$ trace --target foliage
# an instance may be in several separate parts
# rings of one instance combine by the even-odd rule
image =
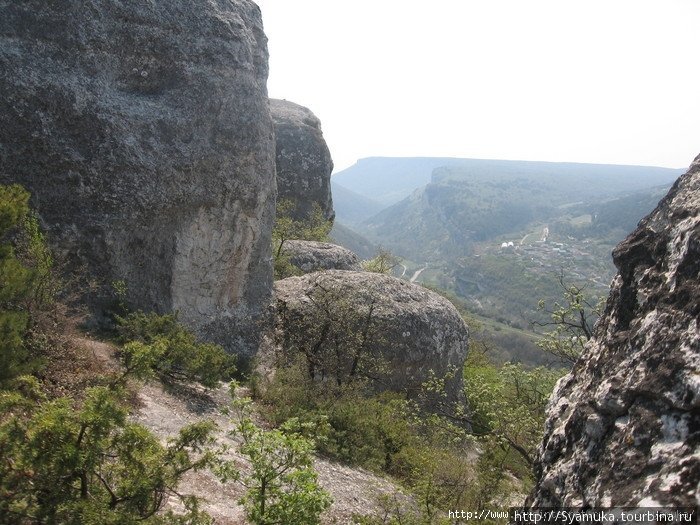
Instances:
[[[215,455],[211,449],[213,425],[209,423],[197,423],[182,429],[177,437],[164,446],[145,427],[128,421],[123,388],[116,386],[93,387],[87,390],[83,402],[78,405],[75,400],[65,397],[49,400],[42,397],[36,378],[24,377],[17,380],[14,391],[0,391],[0,403],[3,415],[0,419],[0,454],[5,460],[0,463],[0,517],[0,523],[78,523],[82,524],[177,523],[202,524],[211,522],[200,510],[196,499],[179,495],[175,488],[185,472],[201,469],[213,463]],[[178,517],[168,514],[155,516],[168,496],[182,498],[186,513]]]
[[[284,243],[289,240],[304,240],[325,242],[329,240],[329,234],[332,227],[332,221],[326,220],[320,205],[314,201],[309,217],[302,219],[294,218],[297,212],[295,202],[286,199],[277,202],[276,218],[272,233],[275,279],[280,279],[294,275],[300,275],[301,271],[290,263],[288,255],[284,251]]]
[[[273,379],[262,389],[261,396],[266,416],[277,426],[289,420],[296,420],[314,426],[314,435],[323,437],[318,442],[319,450],[329,456],[349,464],[360,465],[368,469],[391,471],[394,465],[394,456],[411,438],[407,402],[397,394],[372,395],[366,383],[361,381],[338,385],[333,382],[321,382],[310,379],[303,360],[298,360],[289,367],[277,370]]]
[[[175,314],[160,315],[155,313],[133,312],[123,317],[117,316],[119,338],[124,343],[122,357],[127,373],[132,373],[138,377],[144,378],[154,375],[162,379],[195,381],[207,387],[214,387],[221,381],[230,379],[235,371],[235,357],[216,344],[197,342],[195,336],[179,323]]]
[[[384,274],[390,274],[395,267],[399,264],[400,259],[387,250],[380,247],[377,252],[374,258],[362,262],[362,268],[364,271]]]
[[[51,312],[60,284],[53,272],[53,258],[38,224],[38,218],[28,209],[29,194],[18,185],[0,186],[0,349],[0,387],[7,384],[13,377],[37,370],[40,360],[39,351],[50,334],[41,333],[40,325],[45,324],[46,318]]]
[[[34,278],[33,272],[19,260],[10,242],[1,242],[0,247],[0,349],[0,385],[26,371],[28,355],[23,339],[29,323],[28,312],[22,303],[32,294]],[[29,194],[19,186],[0,186],[0,241],[4,240],[8,235],[27,216]]]
[[[414,505],[407,503],[408,499],[399,500],[387,498],[382,502],[383,518],[377,515],[357,516],[358,523],[440,523],[446,508],[469,507],[478,500],[477,488],[483,485],[472,440],[462,425],[456,425],[445,417],[425,412],[419,405],[393,393],[374,394],[360,381],[338,386],[332,382],[311,381],[305,373],[304,362],[299,362],[294,367],[276,370],[275,375],[260,393],[266,415],[276,424],[292,421],[309,426],[313,435],[320,438],[318,444],[321,452],[340,461],[393,475],[411,489]]]
[[[565,370],[554,370],[544,367],[527,369],[520,364],[507,363],[500,366],[491,365],[484,352],[472,351],[467,360],[464,371],[467,398],[471,411],[471,420],[474,432],[493,441],[494,445],[507,453],[515,452],[519,463],[523,466],[523,472],[527,472],[533,463],[534,454],[539,443],[544,422],[546,404],[557,380],[564,374]]]
[[[238,480],[248,489],[240,502],[244,505],[248,519],[256,525],[271,525],[275,524],[296,525],[312,525],[320,523],[319,517],[322,512],[329,507],[332,501],[328,493],[319,487],[312,463],[313,441],[304,437],[298,433],[299,423],[291,418],[277,429],[266,431],[256,426],[251,417],[249,399],[234,400],[234,408],[238,411],[239,419],[234,435],[242,439],[241,453],[249,459],[252,472]]]
[[[282,366],[302,355],[305,360],[310,378],[321,381],[330,380],[339,385],[359,379],[379,376],[384,366],[382,360],[370,352],[371,346],[381,341],[381,328],[376,320],[375,311],[377,293],[368,288],[361,291],[353,291],[354,297],[349,297],[347,291],[325,280],[322,275],[311,283],[311,287],[306,293],[310,303],[303,313],[281,309],[278,313],[281,324],[292,328],[277,334],[279,346],[284,350],[279,360]]]
[[[273,272],[275,280],[283,279],[289,277],[303,275],[303,271],[291,262],[289,255],[285,251],[281,251],[274,259],[273,264]]]
[[[54,265],[54,258],[47,245],[45,237],[40,228],[38,217],[34,212],[30,211],[24,218],[18,235],[17,244],[18,256],[25,266],[31,268],[34,274],[34,287],[32,295],[35,307],[46,307],[53,304],[60,290],[60,283],[53,273]]]
[[[543,299],[538,302],[538,310],[548,314],[552,321],[546,322],[534,322],[539,326],[553,326],[554,329],[544,334],[543,338],[537,343],[537,347],[571,365],[577,361],[587,341],[592,337],[593,325],[596,319],[600,316],[604,302],[603,298],[590,300],[587,295],[585,287],[566,282],[563,273],[559,277],[559,283],[563,293],[563,303],[555,301],[551,309],[547,307],[547,302]]]
[[[420,439],[411,441],[395,455],[393,472],[411,488],[414,507],[397,495],[381,498],[378,510],[368,515],[355,517],[356,523],[364,525],[432,525],[454,523],[446,514],[446,509],[501,510],[513,499],[514,492],[524,494],[532,480],[531,461],[540,439],[546,403],[555,382],[562,372],[543,368],[527,369],[519,365],[506,364],[498,367],[490,362],[480,346],[473,350],[465,366],[465,391],[472,411],[468,412],[417,414],[412,424],[413,432]],[[425,384],[428,390],[441,389],[440,381],[434,379]],[[471,431],[467,432],[461,424],[455,422],[470,422]],[[476,447],[469,445],[471,439],[476,439]],[[487,518],[486,523],[498,523]]]

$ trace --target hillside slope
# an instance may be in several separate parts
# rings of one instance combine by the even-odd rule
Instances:
[[[210,391],[194,384],[182,384],[166,388],[161,383],[154,381],[142,385],[137,389],[136,400],[137,408],[132,416],[133,420],[145,426],[164,442],[176,435],[184,427],[193,423],[208,420],[214,421],[218,427],[216,438],[218,444],[224,444],[230,447],[226,459],[233,460],[244,473],[250,470],[248,460],[238,452],[240,441],[227,435],[236,427],[236,418],[222,412],[231,402],[226,384]],[[370,513],[378,509],[379,496],[401,494],[401,489],[387,479],[360,468],[350,467],[316,456],[313,469],[318,473],[320,485],[331,494],[334,502],[322,517],[322,524],[352,524],[352,515]],[[182,493],[196,495],[204,500],[203,508],[221,525],[241,525],[247,523],[243,506],[236,501],[243,496],[246,488],[236,483],[222,483],[210,471],[188,472],[179,488]],[[120,366],[114,356],[118,349],[109,343],[82,337],[77,341],[105,366],[118,370]],[[174,497],[166,503],[166,508],[178,509],[180,504]],[[246,388],[240,388],[236,394],[240,396],[248,395]]]
[[[380,203],[374,200],[353,191],[333,181],[331,185],[332,189],[333,202],[337,220],[351,226],[358,224],[378,213],[386,207]]]

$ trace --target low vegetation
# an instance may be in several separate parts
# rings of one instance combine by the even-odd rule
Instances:
[[[320,521],[320,514],[329,507],[332,501],[328,493],[319,487],[313,465],[314,440],[303,435],[312,429],[291,418],[276,429],[264,431],[253,422],[251,400],[244,398],[233,401],[233,408],[237,415],[238,422],[234,434],[242,439],[241,453],[251,462],[251,473],[243,477],[235,471],[233,476],[248,489],[240,502],[244,505],[248,519],[256,525],[317,525]]]
[[[321,512],[330,504],[330,497],[318,487],[310,463],[314,443],[287,429],[292,423],[270,432],[257,427],[249,416],[239,419],[237,431],[244,441],[240,451],[254,465],[250,476],[241,476],[234,464],[224,458],[224,449],[215,442],[215,423],[204,421],[186,426],[164,444],[144,426],[129,419],[136,380],[156,377],[169,381],[195,381],[206,387],[216,386],[235,371],[233,360],[220,346],[199,342],[170,315],[136,312],[117,316],[117,336],[123,344],[121,354],[123,368],[117,372],[95,366],[88,378],[75,371],[78,378],[64,394],[56,394],[56,371],[86,362],[84,354],[68,344],[69,319],[60,318],[59,286],[52,267],[52,258],[28,206],[29,194],[18,186],[0,186],[0,335],[2,366],[0,389],[0,524],[74,523],[83,525],[174,524],[200,525],[214,523],[198,498],[180,492],[179,484],[186,473],[207,468],[218,474],[222,480],[242,483],[247,489],[241,501],[251,522],[257,525],[317,523]],[[180,501],[178,512],[163,507],[170,498]]]
[[[386,274],[391,274],[394,269],[400,264],[400,258],[391,253],[390,251],[380,247],[374,257],[368,260],[362,262],[362,267],[363,271]]]
[[[314,203],[310,216],[304,219],[298,219],[294,217],[296,209],[294,202],[290,200],[282,200],[277,203],[276,218],[272,233],[272,244],[274,271],[275,280],[302,274],[301,270],[290,262],[288,254],[284,250],[286,242],[290,240],[303,240],[325,242],[329,241],[329,234],[332,227],[332,222],[325,219],[323,212],[318,203]]]
[[[278,356],[274,374],[256,379],[253,389],[264,416],[276,427],[291,421],[308,427],[317,439],[319,451],[330,458],[390,475],[402,483],[414,505],[406,507],[406,500],[388,498],[382,501],[380,515],[358,517],[358,523],[446,523],[445,508],[498,509],[527,490],[532,482],[532,464],[545,416],[545,405],[556,381],[565,371],[542,367],[530,368],[517,364],[494,364],[490,358],[491,343],[472,337],[469,359],[464,367],[465,395],[470,409],[445,403],[444,378],[433,377],[423,385],[423,393],[409,400],[405,393],[375,392],[373,379],[381,375],[383,363],[361,351],[372,338],[382,336],[372,325],[372,302],[367,300],[365,309],[343,308],[344,299],[326,290],[318,290],[318,295],[311,294],[313,306],[298,342],[285,340],[286,353]],[[352,356],[360,357],[360,367],[352,367]],[[463,307],[460,312],[468,318],[469,314]]]
[[[234,398],[230,411],[235,423],[234,435],[241,443],[239,454],[248,459],[251,469],[242,474],[215,439],[216,425],[206,421],[187,426],[165,443],[130,418],[131,401],[138,380],[185,381],[212,388],[236,374],[234,360],[217,345],[200,342],[171,315],[127,311],[115,316],[115,333],[120,346],[121,370],[102,370],[78,381],[70,391],[57,394],[46,366],[59,361],[65,339],[55,337],[64,329],[57,316],[61,287],[52,270],[52,258],[28,206],[28,194],[18,187],[0,187],[0,335],[4,349],[0,399],[0,523],[162,524],[205,524],[213,522],[198,498],[180,492],[179,485],[187,472],[208,468],[224,482],[238,483],[246,489],[240,501],[251,524],[316,524],[332,500],[320,487],[311,463],[315,451],[336,460],[390,475],[404,485],[405,493],[383,498],[376,513],[356,517],[357,524],[448,524],[445,511],[450,508],[499,509],[529,488],[533,478],[531,468],[542,425],[546,401],[562,370],[492,362],[488,342],[472,336],[470,355],[464,369],[466,405],[445,404],[444,378],[431,377],[418,397],[408,398],[405,392],[377,392],[372,382],[385,365],[366,351],[370,339],[382,336],[372,324],[372,301],[363,309],[345,307],[344,299],[320,288],[314,297],[318,318],[280,360],[274,375],[252,377],[251,386],[261,414],[272,428],[266,431],[254,422],[251,400]],[[565,302],[552,310],[554,324],[567,326],[572,317],[580,320],[585,299],[583,289],[565,287]],[[164,505],[171,499],[181,501],[177,513]],[[568,331],[557,335],[567,341]]]
[[[195,336],[178,323],[176,314],[160,315],[154,313],[132,312],[123,317],[117,316],[117,331],[122,347],[121,354],[125,369],[124,375],[138,372],[138,378],[145,379],[155,376],[162,380],[180,380],[197,382],[207,387],[214,387],[221,381],[231,380],[236,370],[234,356],[225,352],[221,346],[214,344],[197,342]]]

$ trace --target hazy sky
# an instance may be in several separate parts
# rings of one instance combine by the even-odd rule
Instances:
[[[307,105],[320,119],[338,172],[364,156],[434,156],[613,163],[686,167],[700,151],[700,36],[696,28],[700,15],[700,0],[258,0],[269,40],[270,62],[269,95]]]

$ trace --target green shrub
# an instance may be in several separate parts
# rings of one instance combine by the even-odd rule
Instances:
[[[95,387],[87,390],[81,405],[66,397],[50,400],[42,398],[37,380],[31,377],[20,380],[13,391],[0,391],[0,456],[4,458],[0,465],[0,523],[78,523],[87,525],[147,523],[152,524],[184,523],[197,524],[211,523],[209,518],[199,510],[197,499],[182,496],[186,512],[181,518],[169,514],[157,515],[167,495],[180,496],[175,487],[186,472],[203,468],[214,462],[215,454],[211,449],[214,426],[210,423],[198,423],[182,429],[177,437],[164,446],[144,427],[128,420],[124,391],[118,387]]]
[[[392,270],[400,264],[400,259],[389,251],[383,248],[379,248],[376,255],[371,259],[362,262],[362,271],[385,274],[391,274]]]
[[[220,345],[196,342],[196,337],[179,323],[175,314],[160,315],[155,313],[133,312],[123,317],[117,316],[117,329],[120,339],[124,344],[121,357],[128,372],[137,371],[139,376],[143,378],[153,374],[162,379],[195,381],[207,387],[213,388],[221,381],[229,380],[235,372],[235,356],[228,354]]]
[[[320,205],[314,201],[311,213],[306,219],[302,220],[294,218],[296,206],[293,201],[285,199],[278,202],[276,209],[276,218],[272,233],[272,246],[274,261],[274,275],[276,280],[296,275],[301,275],[302,271],[291,263],[288,256],[284,251],[284,246],[287,240],[302,240],[328,242],[332,221],[326,220]]]
[[[393,472],[396,455],[407,446],[419,440],[414,433],[408,401],[393,393],[372,394],[366,383],[359,381],[341,384],[311,380],[306,374],[303,362],[299,361],[286,368],[276,370],[273,381],[261,388],[265,414],[274,424],[281,425],[292,419],[314,426],[314,435],[322,437],[318,442],[319,451],[333,458],[349,464],[362,466],[375,471]]]
[[[320,514],[329,507],[332,501],[329,494],[318,485],[317,476],[312,465],[314,441],[300,435],[297,431],[300,426],[297,420],[290,420],[278,429],[266,431],[258,427],[251,418],[249,399],[234,400],[234,408],[238,410],[239,421],[233,434],[242,440],[241,453],[249,459],[252,471],[238,480],[247,488],[246,492],[239,502],[244,505],[248,519],[256,525],[315,525],[320,523]]]
[[[8,186],[0,186],[0,388],[18,375],[32,371],[36,366],[25,340],[30,324],[30,302],[38,290],[38,286],[41,282],[39,272],[20,259],[10,238],[14,233],[16,237],[29,216],[29,194],[21,187],[16,185]]]
[[[566,372],[540,367],[529,369],[520,364],[506,363],[500,366],[491,364],[483,354],[473,351],[468,358],[464,371],[465,383],[465,391],[471,411],[473,428],[476,433],[482,436],[491,436],[501,442],[504,448],[513,450],[524,464],[520,470],[526,470],[533,464],[535,452],[541,438],[544,424],[546,404],[557,380]]]

